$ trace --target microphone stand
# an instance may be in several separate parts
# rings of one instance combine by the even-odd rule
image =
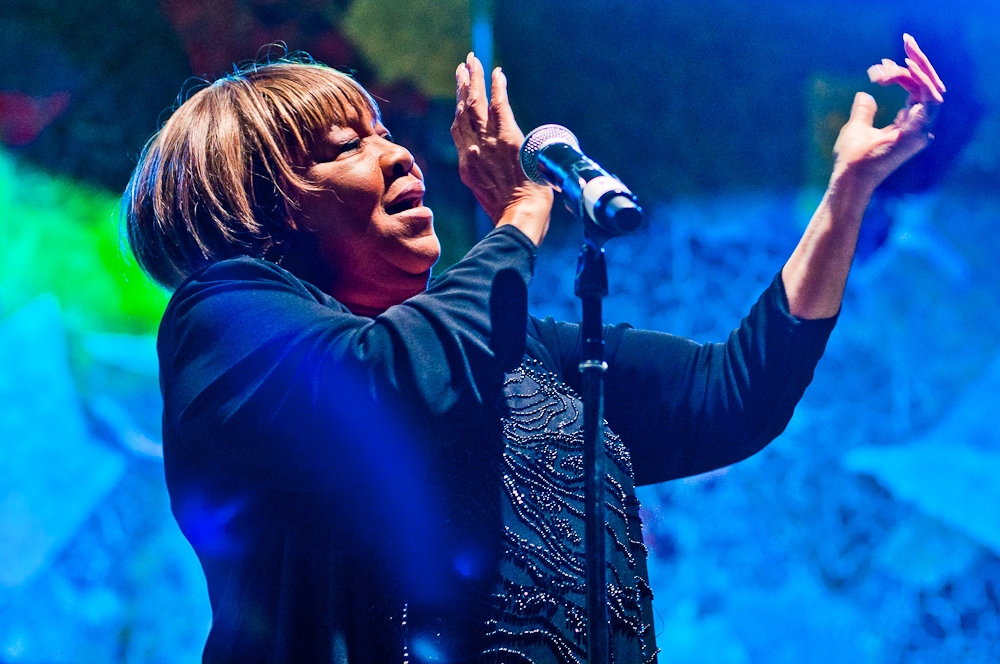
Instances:
[[[609,237],[584,216],[585,241],[578,258],[575,292],[582,302],[582,318],[583,352],[579,368],[582,375],[582,385],[584,453],[585,557],[587,605],[587,640],[588,664],[609,664],[609,629],[607,603],[606,566],[605,487],[603,417],[604,377],[607,367],[604,357],[602,302],[608,291],[607,271],[603,245]]]
[[[542,125],[529,133],[520,149],[520,161],[526,177],[539,184],[547,184],[564,194],[566,206],[583,224],[585,241],[579,256],[574,292],[582,302],[583,353],[579,367],[582,376],[585,549],[585,567],[588,664],[608,664],[610,659],[607,597],[605,491],[605,444],[603,432],[603,396],[605,371],[602,308],[603,299],[608,293],[608,279],[603,245],[611,238],[635,230],[641,222],[641,211],[635,197],[627,187],[580,152],[577,138],[567,129],[558,125]]]

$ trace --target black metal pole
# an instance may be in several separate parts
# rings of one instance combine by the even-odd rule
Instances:
[[[580,252],[575,287],[576,295],[581,299],[583,347],[582,361],[579,366],[582,376],[582,394],[584,421],[584,470],[585,536],[588,664],[607,664],[609,660],[609,642],[606,575],[605,487],[603,417],[603,384],[607,365],[604,360],[604,348],[602,314],[602,299],[608,294],[607,271],[603,248],[588,238]]]

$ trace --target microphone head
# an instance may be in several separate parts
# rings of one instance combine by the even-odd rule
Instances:
[[[566,144],[580,152],[579,143],[575,135],[563,126],[555,124],[546,124],[536,128],[527,134],[519,152],[520,164],[526,176],[533,182],[547,186],[551,184],[538,173],[538,154],[546,146],[557,143]]]

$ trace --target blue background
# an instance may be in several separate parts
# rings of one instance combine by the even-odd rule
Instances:
[[[693,664],[871,662],[1000,662],[1000,283],[996,226],[1000,218],[1000,11],[994,3],[804,2],[623,2],[499,0],[493,4],[495,59],[507,72],[521,126],[560,121],[578,133],[584,150],[634,186],[648,213],[641,231],[608,245],[611,291],[604,318],[708,341],[723,341],[788,257],[820,197],[830,167],[829,149],[856,89],[876,94],[888,123],[902,98],[867,85],[864,69],[882,57],[903,58],[900,33],[910,29],[939,68],[949,90],[933,148],[882,189],[868,216],[840,319],[814,380],[786,432],[760,454],[734,467],[641,490],[661,663]],[[254,57],[258,45],[279,38],[353,67],[383,101],[387,124],[426,167],[439,229],[448,247],[442,269],[475,240],[475,206],[458,183],[447,130],[453,103],[422,78],[390,80],[390,57],[366,47],[349,2],[113,2],[96,12],[94,3],[14,0],[0,11],[0,33],[10,47],[0,79],[0,584],[0,662],[196,662],[211,620],[198,561],[173,522],[163,481],[154,328],[167,296],[144,280],[118,244],[116,201],[141,146],[188,75],[204,73],[206,37],[189,25],[211,25],[212,11],[228,11],[256,22],[246,36],[218,36],[230,61]],[[533,313],[578,320],[572,280],[580,232],[567,214],[557,211],[530,290]],[[326,33],[304,30],[312,11],[323,11]],[[434,17],[394,28],[420,37]],[[204,22],[179,23],[178,6]],[[413,2],[414,12],[443,10]]]

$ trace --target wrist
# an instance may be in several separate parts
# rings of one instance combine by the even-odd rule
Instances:
[[[869,203],[877,184],[847,166],[836,164],[824,197],[831,210],[841,216],[856,217],[859,223]]]
[[[523,192],[505,206],[495,226],[512,225],[526,235],[536,246],[540,245],[547,231],[551,213],[553,198],[551,189],[538,187],[538,191]]]

